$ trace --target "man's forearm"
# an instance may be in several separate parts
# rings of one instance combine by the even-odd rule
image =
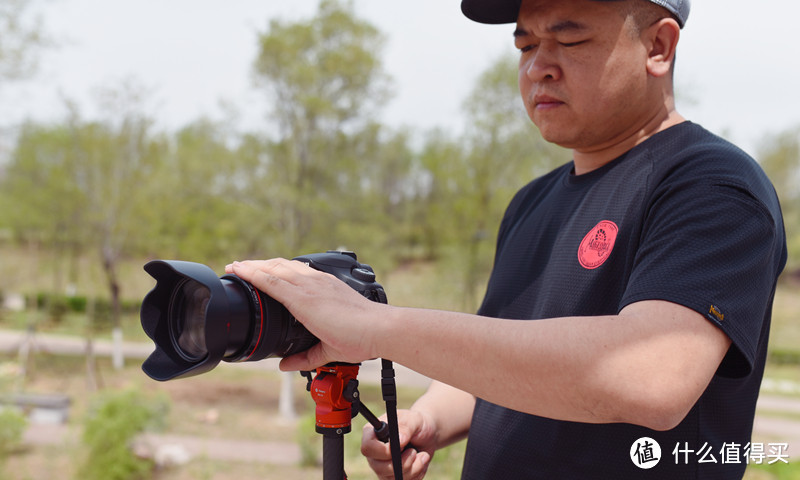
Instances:
[[[618,316],[596,317],[575,317],[534,321],[502,320],[458,313],[397,308],[385,318],[384,339],[375,339],[379,355],[392,359],[426,375],[493,402],[517,410],[556,419],[596,423],[627,422],[659,429],[669,428],[687,412],[708,384],[730,344],[726,336],[698,314],[678,305],[655,301],[631,306]],[[398,341],[406,331],[405,341]]]

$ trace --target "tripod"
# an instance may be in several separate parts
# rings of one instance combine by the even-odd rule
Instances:
[[[388,423],[380,421],[360,400],[357,377],[359,368],[359,364],[333,363],[316,369],[316,376],[312,377],[312,372],[301,372],[308,380],[307,387],[316,405],[316,431],[323,435],[323,480],[347,480],[344,468],[344,434],[351,432],[351,419],[360,412],[373,427],[379,440],[390,443],[393,464],[396,480],[402,480],[402,471],[396,409],[397,402],[394,378],[394,370],[390,361],[382,360],[382,394],[387,406],[387,415]]]

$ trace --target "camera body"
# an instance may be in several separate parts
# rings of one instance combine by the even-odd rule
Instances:
[[[306,350],[318,341],[283,305],[235,275],[217,276],[209,267],[202,264],[182,261],[154,260],[146,264],[144,268],[158,283],[144,298],[141,310],[141,321],[143,329],[154,342],[157,349],[144,361],[142,368],[147,375],[156,380],[162,381],[201,374],[212,369],[221,361],[232,362],[255,361],[272,357],[283,357]],[[368,265],[359,263],[354,252],[328,251],[293,258],[317,270],[331,274],[370,300],[381,303],[387,302],[383,287],[375,281],[374,270]]]

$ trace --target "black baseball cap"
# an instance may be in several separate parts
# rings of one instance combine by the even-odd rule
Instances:
[[[468,18],[479,23],[492,24],[516,23],[518,14],[522,0],[462,0],[461,5],[462,13]],[[646,0],[652,2],[665,8],[673,14],[679,23],[681,29],[685,24],[689,16],[691,0]],[[615,1],[613,0],[595,0],[598,1]]]

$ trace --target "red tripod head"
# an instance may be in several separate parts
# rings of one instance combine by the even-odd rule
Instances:
[[[311,371],[300,372],[308,381],[307,387],[316,405],[316,431],[323,435],[323,480],[347,480],[344,470],[344,434],[351,432],[352,418],[360,412],[374,428],[377,438],[385,442],[389,442],[392,454],[392,461],[396,479],[402,480],[401,452],[398,433],[396,408],[397,402],[394,378],[394,370],[390,361],[383,359],[382,364],[382,393],[387,406],[387,416],[390,423],[382,422],[359,399],[357,374],[359,370],[359,364],[333,363],[316,369],[316,376],[312,377]]]
[[[343,434],[351,431],[351,421],[356,412],[353,411],[353,395],[357,390],[358,384],[357,377],[360,365],[348,364],[331,364],[316,369],[317,374],[311,382],[309,391],[316,405],[316,429],[318,433],[334,433]]]

